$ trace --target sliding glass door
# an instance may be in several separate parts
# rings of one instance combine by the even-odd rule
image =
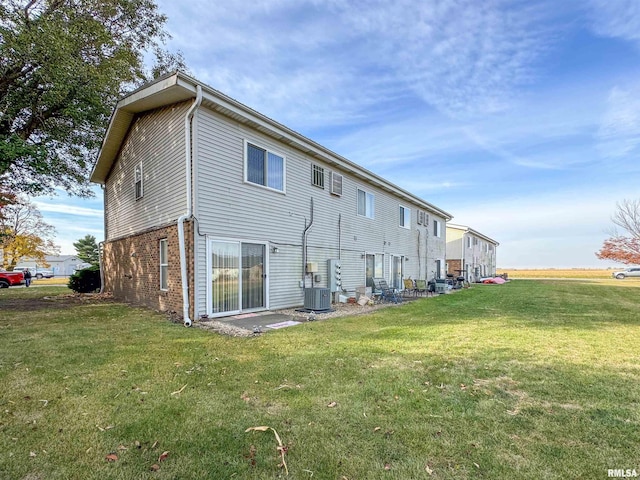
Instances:
[[[210,293],[210,313],[214,316],[228,315],[242,312],[262,309],[266,308],[266,275],[265,271],[266,251],[266,245],[240,242],[210,241],[210,256],[211,274]]]
[[[264,270],[265,252],[265,245],[259,244],[241,243],[242,259],[242,307],[243,311],[255,309],[264,308],[265,304],[265,274]]]

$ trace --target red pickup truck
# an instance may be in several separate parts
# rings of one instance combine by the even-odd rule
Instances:
[[[10,272],[0,271],[0,288],[7,288],[10,286],[19,286],[25,284],[24,276],[22,272]]]

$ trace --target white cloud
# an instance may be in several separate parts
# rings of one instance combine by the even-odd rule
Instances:
[[[458,206],[453,210],[455,223],[467,225],[500,242],[497,259],[499,266],[515,268],[538,267],[601,267],[605,265],[594,256],[607,235],[606,231],[611,225],[611,217],[617,198],[615,189],[599,188],[588,191],[576,189],[542,195],[507,196],[486,202],[480,196],[475,203]]]
[[[96,217],[103,218],[103,211],[101,210],[71,205],[67,203],[47,203],[40,201],[35,201],[34,203],[38,209],[42,212],[56,213],[66,215],[88,217]]]
[[[587,3],[590,10],[591,27],[597,35],[607,37],[618,38],[633,42],[640,47],[640,3],[636,0],[591,0]]]
[[[360,118],[367,107],[393,101],[395,97],[416,98],[453,117],[492,113],[506,108],[517,88],[535,76],[534,63],[552,42],[544,27],[548,12],[542,8],[502,1],[448,0],[390,2],[377,0],[355,1],[265,1],[248,8],[245,3],[235,1],[174,3],[165,0],[160,2],[168,12],[175,46],[185,51],[197,77],[263,112],[285,122],[315,126],[323,122],[344,123]]]
[[[624,157],[636,152],[640,142],[640,84],[627,89],[616,87],[612,89],[608,97],[608,106],[597,134],[599,142],[598,149],[604,157]]]

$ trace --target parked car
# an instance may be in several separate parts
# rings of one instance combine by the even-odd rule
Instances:
[[[612,273],[612,276],[617,279],[623,279],[627,277],[640,277],[640,267],[630,267],[630,268]]]
[[[53,278],[54,276],[54,272],[49,270],[43,270],[37,269],[35,275],[36,279],[47,278]]]
[[[10,286],[19,286],[25,284],[24,276],[22,272],[12,272],[0,271],[0,288],[7,288]]]
[[[38,279],[47,278],[54,278],[54,272],[49,270],[42,269],[29,267],[14,267],[13,272],[24,272],[28,268],[32,271],[32,276]]]

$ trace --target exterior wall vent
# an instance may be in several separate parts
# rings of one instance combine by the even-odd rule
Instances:
[[[342,196],[343,176],[332,171],[331,176],[331,184],[330,193],[337,196]]]
[[[304,308],[308,310],[319,311],[325,311],[330,310],[330,290],[327,288],[305,288],[304,304]]]

